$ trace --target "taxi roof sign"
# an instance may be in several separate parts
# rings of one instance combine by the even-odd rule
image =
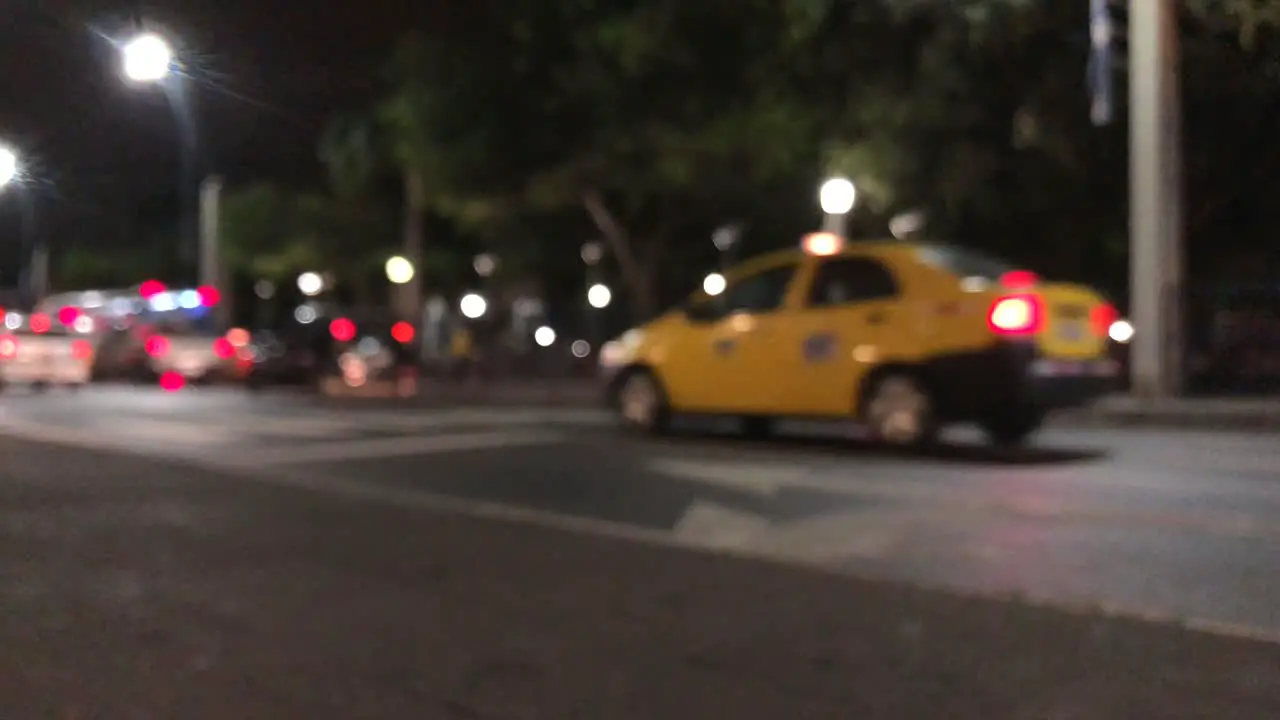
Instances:
[[[844,248],[844,239],[836,234],[828,232],[817,232],[806,235],[802,241],[802,247],[805,253],[817,256],[828,256],[837,254]]]

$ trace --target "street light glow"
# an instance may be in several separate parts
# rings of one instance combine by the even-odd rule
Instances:
[[[848,178],[842,177],[833,177],[824,182],[819,191],[820,206],[824,213],[831,215],[845,215],[851,211],[856,201],[856,188]]]
[[[597,283],[589,287],[587,295],[588,302],[593,308],[600,309],[607,307],[610,303],[612,298],[612,294],[609,288],[605,284]]]
[[[714,272],[707,275],[704,279],[702,284],[703,292],[709,296],[716,296],[722,293],[726,288],[727,282],[723,275]]]
[[[468,293],[462,297],[459,304],[459,308],[464,317],[474,320],[483,316],[487,310],[487,302],[483,297],[475,293]]]
[[[398,284],[405,284],[411,281],[415,274],[415,269],[412,262],[401,256],[393,256],[386,261],[385,268],[386,276],[391,283]]]
[[[0,187],[3,187],[15,179],[18,173],[18,159],[17,155],[14,151],[7,147],[0,146]]]
[[[556,333],[550,326],[541,326],[535,330],[534,337],[535,343],[541,347],[549,347],[556,341]]]
[[[168,76],[172,69],[174,55],[171,46],[161,36],[151,33],[145,33],[134,38],[125,44],[122,49],[123,70],[125,77],[134,82],[145,83],[157,82]]]
[[[312,272],[304,272],[297,277],[297,287],[302,294],[309,297],[313,297],[321,293],[324,287],[324,283],[323,279],[318,273]]]

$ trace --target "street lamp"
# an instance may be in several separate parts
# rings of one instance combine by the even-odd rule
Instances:
[[[825,215],[823,227],[824,231],[834,233],[843,237],[847,230],[847,217],[855,205],[857,194],[856,189],[852,181],[845,177],[832,177],[823,183],[819,191],[819,203]]]
[[[384,270],[387,278],[391,283],[399,285],[407,284],[415,277],[415,269],[413,263],[405,257],[396,255],[390,258],[386,261]]]
[[[593,308],[598,309],[606,308],[610,303],[612,299],[612,294],[610,289],[605,285],[601,283],[595,283],[588,290],[587,296],[588,302]]]
[[[726,289],[727,283],[725,278],[722,274],[713,272],[707,275],[704,279],[702,284],[703,292],[709,296],[716,296],[722,293]]]
[[[324,288],[324,280],[318,273],[312,272],[304,272],[298,276],[297,281],[298,290],[304,295],[308,297],[313,297],[320,294]]]
[[[461,298],[459,305],[460,312],[467,318],[473,320],[480,318],[487,312],[487,302],[483,297],[475,293],[468,293]]]
[[[477,275],[482,278],[488,278],[492,276],[496,270],[498,265],[498,260],[496,256],[490,253],[484,253],[476,256],[473,260],[473,268]]]
[[[0,189],[17,179],[19,167],[17,154],[13,150],[8,147],[0,146]]]
[[[123,74],[128,80],[138,83],[154,83],[163,80],[172,72],[175,56],[171,45],[161,37],[153,33],[144,33],[133,38],[121,46],[121,54]]]
[[[555,343],[556,337],[555,331],[550,326],[541,326],[535,330],[534,337],[535,343],[540,347],[548,347]]]

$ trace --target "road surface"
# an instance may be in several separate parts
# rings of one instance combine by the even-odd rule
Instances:
[[[0,402],[0,573],[1,704],[7,717],[637,717],[1131,717],[1135,703],[1150,717],[1276,717],[1280,706],[1280,597],[1280,447],[1266,435],[1077,430],[1050,431],[1037,450],[1002,456],[963,446],[929,458],[904,458],[821,439],[840,429],[794,426],[805,438],[757,445],[701,432],[663,442],[623,439],[599,413],[573,410],[344,410],[294,397],[108,388],[74,395],[6,396]],[[967,594],[1022,598],[1075,608],[1105,606],[1123,614],[1176,617],[1203,633],[1192,634],[960,597]],[[757,556],[948,591],[942,594],[751,561],[716,559],[726,554]]]

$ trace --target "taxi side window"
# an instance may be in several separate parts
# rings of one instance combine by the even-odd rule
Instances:
[[[781,307],[785,299],[787,289],[796,270],[796,264],[790,263],[768,269],[733,282],[721,295],[705,300],[690,307],[687,313],[692,320],[711,321],[736,312],[761,313],[773,311]]]
[[[823,262],[817,270],[809,294],[809,307],[830,307],[895,297],[899,294],[898,284],[892,273],[880,262],[866,258],[840,258]]]

